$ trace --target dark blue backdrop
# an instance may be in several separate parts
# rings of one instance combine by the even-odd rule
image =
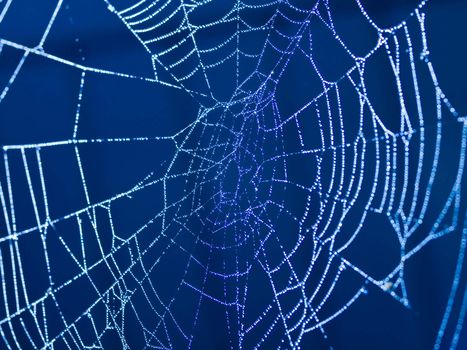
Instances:
[[[347,349],[427,349],[433,347],[449,297],[462,234],[462,221],[456,231],[427,246],[408,264],[405,277],[411,305],[408,309],[371,284],[367,285],[367,294],[334,320],[323,326],[328,338],[315,331],[303,339],[302,349],[322,348]],[[200,101],[181,90],[148,81],[87,72],[80,109],[78,138],[89,139],[172,135],[197,118]],[[70,139],[74,125],[82,70],[33,52],[29,55],[7,94],[0,104],[0,145],[36,144]],[[108,10],[104,1],[93,0],[65,1],[44,46],[46,53],[86,66],[152,78],[153,67],[147,55],[133,35]],[[127,190],[153,172],[151,179],[161,178],[175,151],[172,141],[84,144],[79,147],[91,202],[96,203]],[[225,324],[225,308],[205,300],[198,309],[198,299],[188,290],[176,292],[175,287],[183,275],[187,257],[180,258],[180,252],[163,249],[171,242],[168,233],[161,245],[153,247],[145,257],[148,267],[164,253],[164,263],[149,276],[163,300],[168,301],[175,293],[179,293],[173,307],[181,326],[194,335],[192,347],[198,349],[221,349],[233,346]],[[466,1],[434,1],[425,7],[430,57],[443,90],[459,112],[467,112],[467,50],[465,45],[467,6]],[[60,218],[87,206],[80,175],[76,168],[74,147],[42,147],[41,152],[47,185],[47,196],[52,219]],[[55,7],[56,3],[30,0],[13,0],[0,26],[0,38],[30,48],[36,47]],[[378,277],[387,272],[400,252],[387,225],[370,216],[365,230],[348,256]],[[163,208],[163,188],[158,186],[137,193],[121,205],[117,203],[112,206],[112,215],[124,239]],[[37,299],[49,288],[48,274],[44,268],[41,235],[36,232],[20,244],[30,301]],[[55,224],[48,233],[48,249],[57,285],[81,272],[66,254],[55,232],[76,237],[73,243],[79,248],[79,234],[76,223],[64,220]],[[17,232],[37,226],[28,198],[29,194],[21,151],[6,149],[15,193]],[[282,88],[276,96],[285,115],[290,114],[310,98],[309,91],[321,87],[306,79],[303,65],[292,62],[282,79]],[[368,63],[367,81],[371,97],[387,116],[400,116],[400,106],[388,96],[390,75],[376,57],[371,67]],[[419,1],[364,1],[368,14],[379,24],[390,27],[406,18]],[[360,26],[354,7],[344,1],[336,1],[332,8],[335,20],[347,28],[346,34],[354,47],[363,51],[373,34]],[[71,320],[81,315],[96,297],[95,291],[83,282],[64,293],[58,302],[65,318]],[[332,77],[341,76],[347,64],[334,52],[333,43],[320,38],[318,33],[315,38],[322,71]],[[443,153],[439,182],[433,190],[432,202],[443,203],[458,164],[458,157]],[[0,92],[5,87],[25,50],[3,43],[0,56]],[[92,231],[87,215],[96,215],[104,250],[110,249],[111,229],[106,222],[107,209],[105,205],[90,213],[83,213],[84,230]],[[125,334],[132,348],[143,348],[146,342],[139,321],[129,311],[125,325]],[[263,310],[262,298],[271,295],[264,276],[250,281],[251,309]],[[194,237],[179,235],[176,242],[201,261],[210,256],[208,248],[202,247],[190,252]],[[347,292],[363,282],[350,279],[339,282],[341,289],[336,290],[336,306],[348,297]],[[201,220],[189,226],[198,238],[210,240],[213,228]],[[454,150],[460,147],[459,128],[443,128],[443,138]],[[122,348],[119,333],[109,329],[101,341],[106,349]],[[232,76],[228,70],[215,76],[220,93],[227,95]],[[93,278],[104,291],[113,280],[107,271],[93,271]],[[26,153],[38,192],[40,185],[33,147]],[[60,315],[51,313],[48,318],[51,337],[62,330]],[[159,235],[161,222],[143,232],[140,244]],[[171,183],[169,197],[180,198],[187,183]],[[11,269],[8,240],[0,243],[6,271]],[[271,199],[290,200],[292,207],[304,205],[288,191]],[[298,162],[290,165],[290,172],[305,181],[304,166]],[[13,326],[20,344],[27,344],[27,335],[16,322]],[[14,305],[16,301],[10,280],[4,300]],[[94,338],[89,326],[76,331],[85,340]],[[225,178],[225,192],[229,193],[238,173]],[[203,271],[192,267],[193,285],[203,278]],[[269,347],[278,346],[283,335],[277,328]],[[283,142],[292,144],[297,141],[297,135],[284,132]],[[206,40],[223,40],[225,33],[214,30]],[[7,175],[3,166],[0,171],[0,181],[6,194]],[[7,237],[7,227],[3,216],[0,220],[0,237]],[[222,291],[222,286],[208,280],[209,292]],[[182,339],[173,339],[173,348],[184,348],[188,344]],[[1,325],[10,344],[15,343],[6,323]],[[107,311],[95,312],[96,323],[103,322]],[[188,326],[199,309],[197,325],[192,331]],[[287,231],[289,223],[277,221],[278,228]],[[447,334],[452,336],[456,323],[449,322]],[[467,348],[467,338],[462,336],[458,348]],[[90,261],[100,254],[97,248],[87,256]],[[223,8],[221,0],[211,6],[212,11]],[[6,319],[5,307],[0,305],[0,319]],[[187,170],[182,158],[174,167]],[[459,290],[465,290],[465,274],[463,272]],[[223,259],[214,259],[211,266],[222,265]],[[216,112],[210,112],[209,121],[216,122]],[[428,224],[438,214],[427,213]],[[456,299],[454,309],[459,312],[460,300]],[[252,159],[242,159],[245,169]],[[0,12],[9,1],[0,1]],[[465,202],[458,211],[465,216]],[[56,349],[66,348],[64,343],[57,343]],[[316,131],[304,128],[302,132],[312,134]],[[433,97],[423,101],[435,105]],[[245,349],[256,344],[245,341]],[[425,141],[428,146],[434,142],[434,137]],[[52,301],[44,307],[54,309]],[[252,41],[247,44],[254,48],[257,43]],[[425,126],[434,131],[435,124]],[[135,294],[136,301],[145,296]],[[136,254],[136,245],[129,250]]]

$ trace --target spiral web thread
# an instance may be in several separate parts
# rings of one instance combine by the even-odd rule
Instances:
[[[358,0],[355,5],[378,39],[366,55],[356,55],[349,49],[334,23],[332,6],[325,0],[309,5],[292,1],[234,1],[227,12],[213,21],[196,25],[196,11],[210,6],[211,1],[167,0],[143,0],[121,8],[107,0],[108,16],[116,16],[146,51],[154,67],[154,77],[145,77],[88,66],[47,53],[44,46],[65,1],[59,0],[39,44],[34,48],[1,38],[0,45],[21,51],[21,57],[0,94],[0,103],[6,103],[25,62],[34,54],[81,71],[75,115],[63,117],[74,121],[69,139],[32,144],[3,145],[4,167],[0,180],[1,219],[0,256],[1,293],[0,328],[2,347],[9,349],[96,349],[105,347],[101,339],[110,333],[126,348],[142,347],[160,349],[194,347],[203,304],[214,303],[225,309],[226,334],[231,348],[258,348],[265,347],[298,348],[309,333],[317,333],[327,339],[326,326],[366,297],[371,285],[412,312],[404,273],[406,264],[425,248],[447,234],[461,235],[457,262],[451,289],[434,347],[457,346],[465,315],[467,295],[461,278],[467,234],[462,203],[467,125],[462,115],[451,105],[438,82],[425,35],[425,1],[421,2],[405,21],[391,28],[379,28]],[[200,103],[197,119],[173,135],[108,138],[80,137],[80,111],[88,77],[106,76],[122,79],[136,79],[187,92]],[[82,147],[101,144],[170,143],[174,150],[165,164],[125,190],[99,202],[93,200],[81,154]],[[399,247],[398,263],[384,276],[373,276],[345,255],[364,229],[369,215],[389,222]],[[58,217],[49,205],[48,190],[55,185],[47,178],[47,166],[47,151],[58,148],[70,150],[87,204],[75,211]],[[285,79],[290,62],[298,57],[307,62],[306,67],[319,82],[320,90],[292,113],[283,113],[276,92]],[[384,55],[390,68],[401,114],[387,117],[376,105],[366,84],[366,71],[375,55]],[[323,28],[353,63],[339,78],[329,82],[323,75],[313,50],[315,26]],[[158,190],[158,209],[133,232],[120,232],[113,209],[120,201],[129,206],[138,194]],[[163,260],[175,251],[184,265],[169,299],[158,292],[165,280],[153,276],[158,269],[168,269]],[[432,189],[436,186],[446,153],[455,160],[456,167],[447,181],[449,190],[434,215]],[[30,291],[32,283],[23,271],[29,263],[27,249],[38,239],[35,264],[46,271],[46,285],[40,293]],[[265,307],[249,312],[250,282],[258,274],[264,274],[268,283],[264,288]],[[231,95],[220,98],[210,79],[227,64],[233,67]],[[78,314],[66,311],[72,293],[84,284],[90,289]],[[50,252],[50,244],[70,258],[73,266],[66,278],[56,276],[62,265]],[[215,32],[222,25],[231,29],[231,35],[220,42],[202,40],[204,33]],[[348,275],[358,283],[342,301],[332,297],[344,285]],[[22,229],[20,211],[31,207],[35,225]],[[191,292],[192,318],[175,307]],[[8,17],[13,0],[1,2],[0,22]],[[270,16],[260,24],[247,14],[267,10]],[[297,176],[296,164],[313,168],[310,177]],[[443,136],[447,127],[456,132],[458,140],[448,142]],[[96,271],[106,270],[110,283],[99,283]],[[255,41],[256,51],[246,52],[241,43]],[[15,177],[25,178],[27,187],[20,189]],[[293,203],[287,197],[289,192],[298,193]],[[454,324],[455,331],[447,336],[447,327]],[[307,259],[299,258],[304,250],[309,253]],[[396,118],[396,125],[388,126],[390,118]],[[347,133],[349,120],[354,130]],[[454,303],[462,306],[455,312]]]

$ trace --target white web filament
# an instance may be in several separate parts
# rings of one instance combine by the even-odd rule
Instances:
[[[358,0],[352,4],[375,39],[373,45],[358,54],[336,22],[332,5],[327,1],[233,1],[211,14],[212,1],[143,0],[119,7],[118,2],[105,0],[106,12],[136,41],[153,68],[151,77],[96,67],[48,53],[46,44],[65,5],[59,0],[51,13],[45,30],[35,47],[0,36],[0,57],[9,49],[21,54],[0,87],[0,106],[7,105],[27,62],[34,57],[80,72],[73,114],[60,116],[70,123],[69,137],[30,143],[2,144],[3,164],[0,173],[0,300],[0,347],[7,349],[101,349],[114,347],[150,349],[199,348],[206,304],[216,310],[230,349],[271,348],[299,349],[314,335],[332,346],[327,327],[376,292],[408,313],[414,312],[406,268],[422,251],[451,234],[459,240],[450,293],[435,338],[434,349],[457,348],[467,306],[463,266],[466,245],[464,172],[467,130],[466,119],[449,100],[438,79],[430,54],[425,25],[425,0],[418,4],[406,19],[388,28],[380,28]],[[182,92],[196,101],[198,112],[189,123],[170,134],[89,138],[81,128],[89,81],[105,78],[156,85]],[[116,156],[125,146],[139,144],[166,147],[161,164],[151,163],[152,169],[120,191],[99,198],[91,179],[97,171],[86,166],[90,149],[105,146]],[[57,198],[58,180],[50,174],[63,166],[52,161],[54,152],[64,154],[76,182],[69,182],[81,196],[80,205],[61,213]],[[361,243],[383,234],[393,245],[384,254],[391,255],[391,267],[366,258]],[[333,70],[320,55],[321,43],[326,40],[337,48]],[[388,79],[391,89],[380,92],[374,78],[380,63],[385,62],[381,80]],[[0,2],[0,23],[7,19],[15,1]],[[146,216],[135,216],[133,226],[126,224],[126,213],[141,207]],[[300,87],[289,83],[295,67],[301,66]],[[391,104],[399,113],[388,113],[386,105]]]

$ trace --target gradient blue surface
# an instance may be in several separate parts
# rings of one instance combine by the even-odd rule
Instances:
[[[464,324],[467,301],[464,251],[467,242],[465,158],[467,131],[466,3],[462,1],[280,1],[98,0],[64,1],[0,0],[0,139],[4,160],[0,166],[0,349],[434,349],[467,348]]]

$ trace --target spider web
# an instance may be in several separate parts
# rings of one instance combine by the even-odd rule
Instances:
[[[462,329],[467,303],[463,266],[467,236],[463,190],[467,123],[443,92],[431,61],[425,26],[425,1],[420,2],[407,19],[394,26],[381,28],[358,0],[353,5],[375,40],[372,45],[359,54],[333,17],[333,4],[327,1],[226,1],[219,11],[209,0],[143,0],[126,4],[104,0],[108,16],[113,16],[136,40],[151,63],[153,76],[143,76],[90,66],[49,53],[44,47],[66,2],[59,0],[37,45],[30,46],[1,37],[1,52],[11,49],[21,54],[1,89],[0,106],[7,103],[26,62],[34,56],[80,71],[74,114],[62,116],[71,124],[68,139],[2,145],[4,162],[0,177],[0,197],[2,210],[0,238],[0,269],[1,281],[0,330],[2,346],[7,349],[87,349],[110,348],[107,342],[123,348],[199,348],[204,314],[212,312],[225,331],[226,346],[232,348],[300,348],[315,335],[330,347],[333,342],[326,327],[377,292],[388,302],[400,305],[409,313],[414,313],[406,266],[427,248],[449,235],[460,236],[451,286],[433,348],[457,347]],[[88,80],[109,76],[126,81],[140,81],[189,94],[197,103],[198,113],[191,122],[168,135],[112,138],[82,136],[80,116]],[[150,144],[171,149],[160,164],[123,190],[97,201],[90,182],[93,170],[85,166],[86,150],[106,144],[115,153],[132,144]],[[63,214],[49,196],[59,184],[50,175],[50,168],[66,167],[49,161],[51,152],[65,152],[84,203]],[[384,93],[400,113],[389,116],[374,89],[373,68],[383,58],[392,89]],[[366,261],[363,243],[378,235],[388,235],[391,266],[378,266],[378,259]],[[143,201],[152,215],[136,218],[137,225],[130,230],[121,223],[130,209]],[[320,41],[330,41],[339,55],[331,72],[320,52]],[[294,67],[301,66],[304,93],[291,91],[290,78]],[[15,1],[0,2],[0,22],[7,20]],[[290,93],[302,96],[293,108],[285,103]]]

